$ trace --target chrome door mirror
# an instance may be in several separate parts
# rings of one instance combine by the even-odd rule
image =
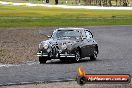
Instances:
[[[51,36],[49,35],[46,36],[49,38],[51,38]]]

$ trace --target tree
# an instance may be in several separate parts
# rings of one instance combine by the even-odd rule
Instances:
[[[111,0],[108,0],[109,7],[110,6],[112,6]]]
[[[55,4],[57,5],[58,4],[58,0],[55,0]]]

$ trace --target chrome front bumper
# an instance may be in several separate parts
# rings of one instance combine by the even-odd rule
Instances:
[[[60,54],[56,55],[55,59],[56,58],[67,58],[65,57],[70,58],[75,58],[75,54],[70,54],[64,53],[66,54]],[[45,57],[49,57],[52,58],[52,55],[49,56],[48,53],[37,53],[38,58],[39,57],[43,57],[41,56]]]
[[[59,56],[61,57],[59,58],[68,57],[71,58],[69,57],[74,58],[75,56],[75,54],[60,54]]]
[[[44,57],[48,57],[48,54],[46,53],[37,53],[37,56],[41,57],[42,55]]]

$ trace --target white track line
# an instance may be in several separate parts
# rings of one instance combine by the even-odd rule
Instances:
[[[6,68],[15,66],[19,66],[21,65],[17,65],[7,64],[0,64],[0,68],[3,67],[8,67]]]
[[[39,4],[25,3],[20,3],[6,2],[0,1],[0,4],[3,5],[7,5],[20,6],[38,6],[51,7],[63,8],[68,9],[91,9],[104,10],[132,10],[132,7],[109,7],[95,6],[74,6],[60,5],[55,5],[43,4]]]
[[[35,64],[39,64],[39,62],[33,61],[28,61],[28,62],[20,64],[0,64],[0,68],[4,67],[9,68],[10,67],[14,67],[19,66],[26,65],[30,66]]]

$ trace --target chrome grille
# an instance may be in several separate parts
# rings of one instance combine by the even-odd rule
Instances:
[[[52,53],[53,57],[56,57],[58,55],[59,51],[59,49],[58,45],[52,45]]]

